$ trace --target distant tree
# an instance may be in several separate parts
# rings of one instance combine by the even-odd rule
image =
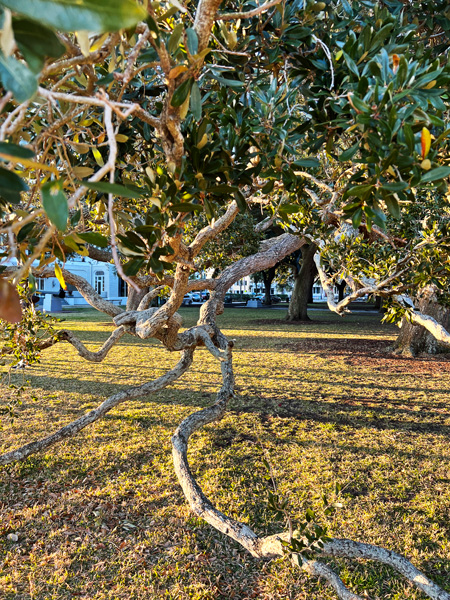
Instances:
[[[294,275],[294,285],[288,309],[287,320],[292,321],[298,321],[296,320],[306,321],[310,320],[307,311],[308,303],[312,301],[312,288],[317,275],[317,269],[314,260],[314,255],[317,249],[317,245],[313,244],[304,245],[297,254],[293,267]]]

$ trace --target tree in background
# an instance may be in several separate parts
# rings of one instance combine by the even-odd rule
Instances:
[[[320,557],[370,558],[393,566],[430,598],[444,600],[450,597],[402,556],[371,544],[328,537],[320,527],[305,535],[289,531],[265,538],[215,508],[190,471],[187,456],[189,437],[199,428],[222,417],[234,392],[232,345],[215,323],[230,285],[249,274],[269,269],[303,246],[318,247],[314,260],[331,308],[341,315],[352,300],[367,294],[379,294],[392,303],[393,317],[406,315],[448,343],[450,336],[435,320],[421,313],[407,294],[437,281],[441,285],[447,278],[448,207],[445,198],[448,177],[446,116],[450,73],[446,52],[449,24],[444,3],[316,2],[228,3],[226,11],[217,0],[200,0],[199,4],[141,3],[130,0],[0,0],[3,13],[0,66],[2,84],[0,139],[0,232],[3,243],[0,316],[15,322],[22,316],[16,286],[26,278],[57,276],[62,286],[73,284],[93,307],[112,317],[116,329],[98,352],[89,351],[72,332],[63,330],[34,342],[38,350],[63,341],[71,343],[85,359],[100,363],[124,334],[160,341],[165,349],[180,353],[180,362],[157,379],[112,395],[99,406],[47,437],[2,454],[0,465],[23,459],[80,431],[126,400],[146,396],[176,381],[193,364],[197,348],[204,345],[221,366],[222,386],[213,405],[186,418],[173,436],[174,467],[192,511],[260,559],[290,554],[294,563],[312,575],[325,578],[340,598],[359,599]],[[209,279],[197,279],[205,246],[229,228],[239,213],[259,208],[258,234],[277,221],[286,231],[261,242],[254,253],[236,259]],[[64,269],[65,258],[75,253],[114,263],[119,273],[134,291],[125,310],[104,300],[86,281]],[[210,290],[210,298],[202,307],[197,325],[182,332],[179,309],[186,291]],[[419,194],[427,190],[436,197],[427,222],[418,230],[410,226],[413,207],[426,207]],[[336,304],[332,282],[339,277],[351,282],[352,294]],[[159,309],[148,306],[164,286],[170,288],[169,300]],[[207,217],[203,227],[194,224],[197,213]],[[283,515],[284,508],[274,499],[274,508]]]
[[[288,309],[287,320],[292,321],[308,321],[310,319],[307,313],[307,304],[312,301],[312,288],[317,275],[317,269],[314,260],[314,255],[317,249],[316,244],[303,245],[299,252],[293,255],[294,260],[293,269],[294,285]]]

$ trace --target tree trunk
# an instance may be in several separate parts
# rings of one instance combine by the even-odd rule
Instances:
[[[140,302],[143,298],[149,291],[149,287],[146,287],[139,290],[139,292],[132,287],[128,285],[128,294],[126,310],[136,310]]]
[[[441,352],[448,352],[448,346],[444,346],[435,339],[431,333],[421,326],[412,324],[403,317],[400,333],[394,345],[396,352],[409,356],[416,356],[421,353],[432,354],[437,354]],[[432,317],[445,328],[448,328],[450,309],[437,303],[435,295],[428,291],[420,298],[418,306],[420,311]]]
[[[294,287],[288,310],[287,320],[292,321],[298,321],[296,320],[306,321],[310,320],[307,313],[307,304],[312,298],[312,289],[317,272],[313,258],[317,248],[315,244],[311,244],[307,246],[303,246],[301,250],[302,254],[302,261],[300,269],[295,277]]]
[[[344,298],[344,292],[347,285],[346,281],[344,280],[339,283],[336,284],[336,286],[338,290],[338,302],[342,301]]]
[[[272,305],[271,296],[271,286],[276,273],[276,265],[269,269],[262,272],[265,291],[265,305]]]

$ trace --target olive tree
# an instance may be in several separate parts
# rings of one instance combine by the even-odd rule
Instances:
[[[327,537],[322,531],[308,538],[289,531],[265,537],[217,510],[191,472],[187,455],[190,435],[206,424],[221,419],[234,392],[233,346],[215,322],[230,286],[244,276],[267,269],[305,245],[317,245],[315,263],[333,309],[341,314],[351,300],[370,292],[384,294],[411,317],[448,340],[449,334],[415,308],[403,292],[427,281],[413,281],[418,256],[443,259],[446,222],[421,242],[408,238],[407,215],[419,192],[443,187],[450,168],[445,164],[447,92],[450,73],[444,49],[449,20],[429,3],[426,25],[415,22],[419,3],[348,2],[303,2],[229,3],[223,8],[218,0],[200,0],[185,6],[178,1],[149,3],[130,0],[1,0],[2,14],[0,73],[2,84],[0,139],[0,233],[2,237],[1,318],[19,322],[21,310],[16,286],[27,278],[31,291],[36,277],[57,277],[63,286],[74,285],[91,306],[111,317],[116,327],[101,349],[92,352],[70,331],[61,330],[35,340],[36,351],[64,341],[73,345],[84,359],[100,363],[124,334],[160,341],[163,349],[181,354],[177,365],[156,379],[114,394],[97,407],[50,435],[1,455],[0,465],[23,459],[76,434],[128,399],[147,396],[174,382],[194,365],[197,347],[205,347],[216,358],[223,380],[214,404],[185,418],[173,435],[173,464],[191,510],[260,559],[281,556],[287,551],[296,566],[327,581],[342,599],[358,599],[320,557],[367,558],[391,565],[430,598],[444,600],[450,596],[399,554],[364,542]],[[239,213],[259,209],[258,234],[277,222],[286,230],[261,242],[255,252],[239,257],[208,279],[196,279],[206,246],[231,226]],[[64,269],[65,258],[74,253],[113,263],[132,291],[125,310],[103,299],[84,279]],[[209,289],[210,299],[202,306],[197,324],[183,332],[179,311],[185,292]],[[349,248],[345,277],[354,284],[351,296],[335,304],[328,267]],[[159,308],[148,308],[164,286],[171,290],[167,302]],[[378,260],[368,274],[364,255],[374,251]],[[199,228],[196,214],[203,214],[207,222]]]

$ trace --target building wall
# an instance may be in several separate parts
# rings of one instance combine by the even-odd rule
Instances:
[[[72,273],[82,277],[103,297],[112,301],[117,304],[126,304],[127,297],[126,294],[119,295],[120,281],[114,265],[107,263],[98,262],[86,257],[79,257],[66,261],[64,268]],[[37,278],[37,287],[39,295],[52,294],[57,295],[60,290],[60,285],[55,277],[43,279]],[[65,301],[69,304],[75,306],[88,306],[88,304],[79,292],[70,285],[65,294]],[[126,286],[122,286],[124,291],[126,291]]]

